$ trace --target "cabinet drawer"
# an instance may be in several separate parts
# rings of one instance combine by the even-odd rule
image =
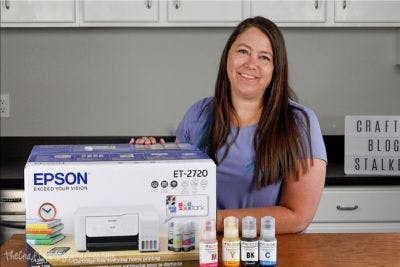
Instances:
[[[400,211],[399,207],[400,199],[400,188],[396,187],[388,188],[381,188],[377,187],[371,188],[359,187],[361,188],[326,188],[323,194],[316,214],[314,218],[313,222],[396,222],[400,221]]]
[[[278,23],[285,22],[289,23],[304,22],[325,22],[326,19],[325,14],[325,1],[302,0],[294,1],[282,1],[260,0],[250,1],[251,5],[250,10],[252,16],[257,16],[257,15],[266,17],[271,20]]]
[[[151,0],[147,1],[107,1],[103,0],[99,1],[87,0],[82,1],[82,16],[83,24],[88,23],[102,23],[106,22],[111,23],[145,22],[156,22],[159,20],[158,15],[158,1]]]
[[[400,1],[384,0],[371,0],[367,1],[335,1],[334,16],[335,23],[336,22],[350,23],[355,22],[373,22],[377,23],[394,22],[400,22]]]
[[[1,22],[4,23],[72,23],[76,21],[75,10],[75,1],[71,0],[47,1],[32,1],[22,0],[20,1],[1,1]]]
[[[243,8],[244,0],[222,0],[214,1],[184,0],[168,0],[168,22],[196,22],[194,23],[203,22],[240,22],[243,18]]]

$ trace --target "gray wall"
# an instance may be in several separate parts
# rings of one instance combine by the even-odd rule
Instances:
[[[231,28],[87,28],[68,29],[1,29],[1,92],[10,94],[10,118],[1,118],[1,136],[136,135],[171,135],[189,105],[200,98],[212,94],[220,55]],[[344,134],[344,116],[348,114],[400,115],[400,69],[396,64],[396,29],[367,29],[363,28],[345,29],[295,29],[283,29],[286,39],[289,58],[291,84],[302,103],[311,107],[316,111],[324,134]]]

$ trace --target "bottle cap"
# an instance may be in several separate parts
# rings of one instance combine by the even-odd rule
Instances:
[[[202,240],[215,240],[216,238],[216,232],[215,221],[213,220],[206,220],[203,226],[202,233]]]
[[[182,223],[176,222],[174,222],[173,229],[173,233],[176,234],[182,234],[183,232],[183,227]]]
[[[275,221],[274,217],[268,216],[264,216],[266,217],[261,218],[261,231],[260,235],[262,239],[267,238],[274,238],[275,236]]]
[[[192,230],[192,223],[193,222],[189,221],[185,223],[183,227],[183,233],[186,234],[190,234]]]
[[[237,218],[233,216],[229,216],[224,219],[224,237],[227,238],[238,238],[239,234],[238,227],[238,218]]]
[[[247,216],[242,219],[242,237],[247,238],[253,238],[257,237],[256,224],[256,218],[251,216]]]

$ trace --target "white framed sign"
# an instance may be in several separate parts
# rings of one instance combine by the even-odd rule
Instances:
[[[400,116],[345,116],[345,174],[352,175],[371,175],[400,176]]]

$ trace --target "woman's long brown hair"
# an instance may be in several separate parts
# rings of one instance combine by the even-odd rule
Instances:
[[[215,95],[210,107],[212,111],[207,132],[203,140],[204,147],[211,158],[218,164],[217,151],[226,145],[221,162],[225,158],[231,145],[235,140],[240,130],[239,126],[232,142],[225,144],[231,130],[231,122],[238,119],[231,100],[230,84],[227,73],[227,59],[230,48],[239,35],[251,27],[255,27],[261,30],[269,39],[272,45],[274,69],[272,79],[265,92],[263,100],[264,104],[254,137],[255,163],[254,182],[258,189],[290,177],[298,180],[301,173],[307,172],[309,167],[306,158],[312,158],[312,154],[309,119],[307,114],[301,109],[289,104],[289,100],[295,97],[288,83],[288,67],[286,50],[283,36],[278,27],[268,19],[261,17],[247,18],[237,26],[229,38],[221,56],[220,65],[215,87]],[[303,118],[297,118],[298,114],[302,114]],[[295,114],[294,109],[300,111]]]

